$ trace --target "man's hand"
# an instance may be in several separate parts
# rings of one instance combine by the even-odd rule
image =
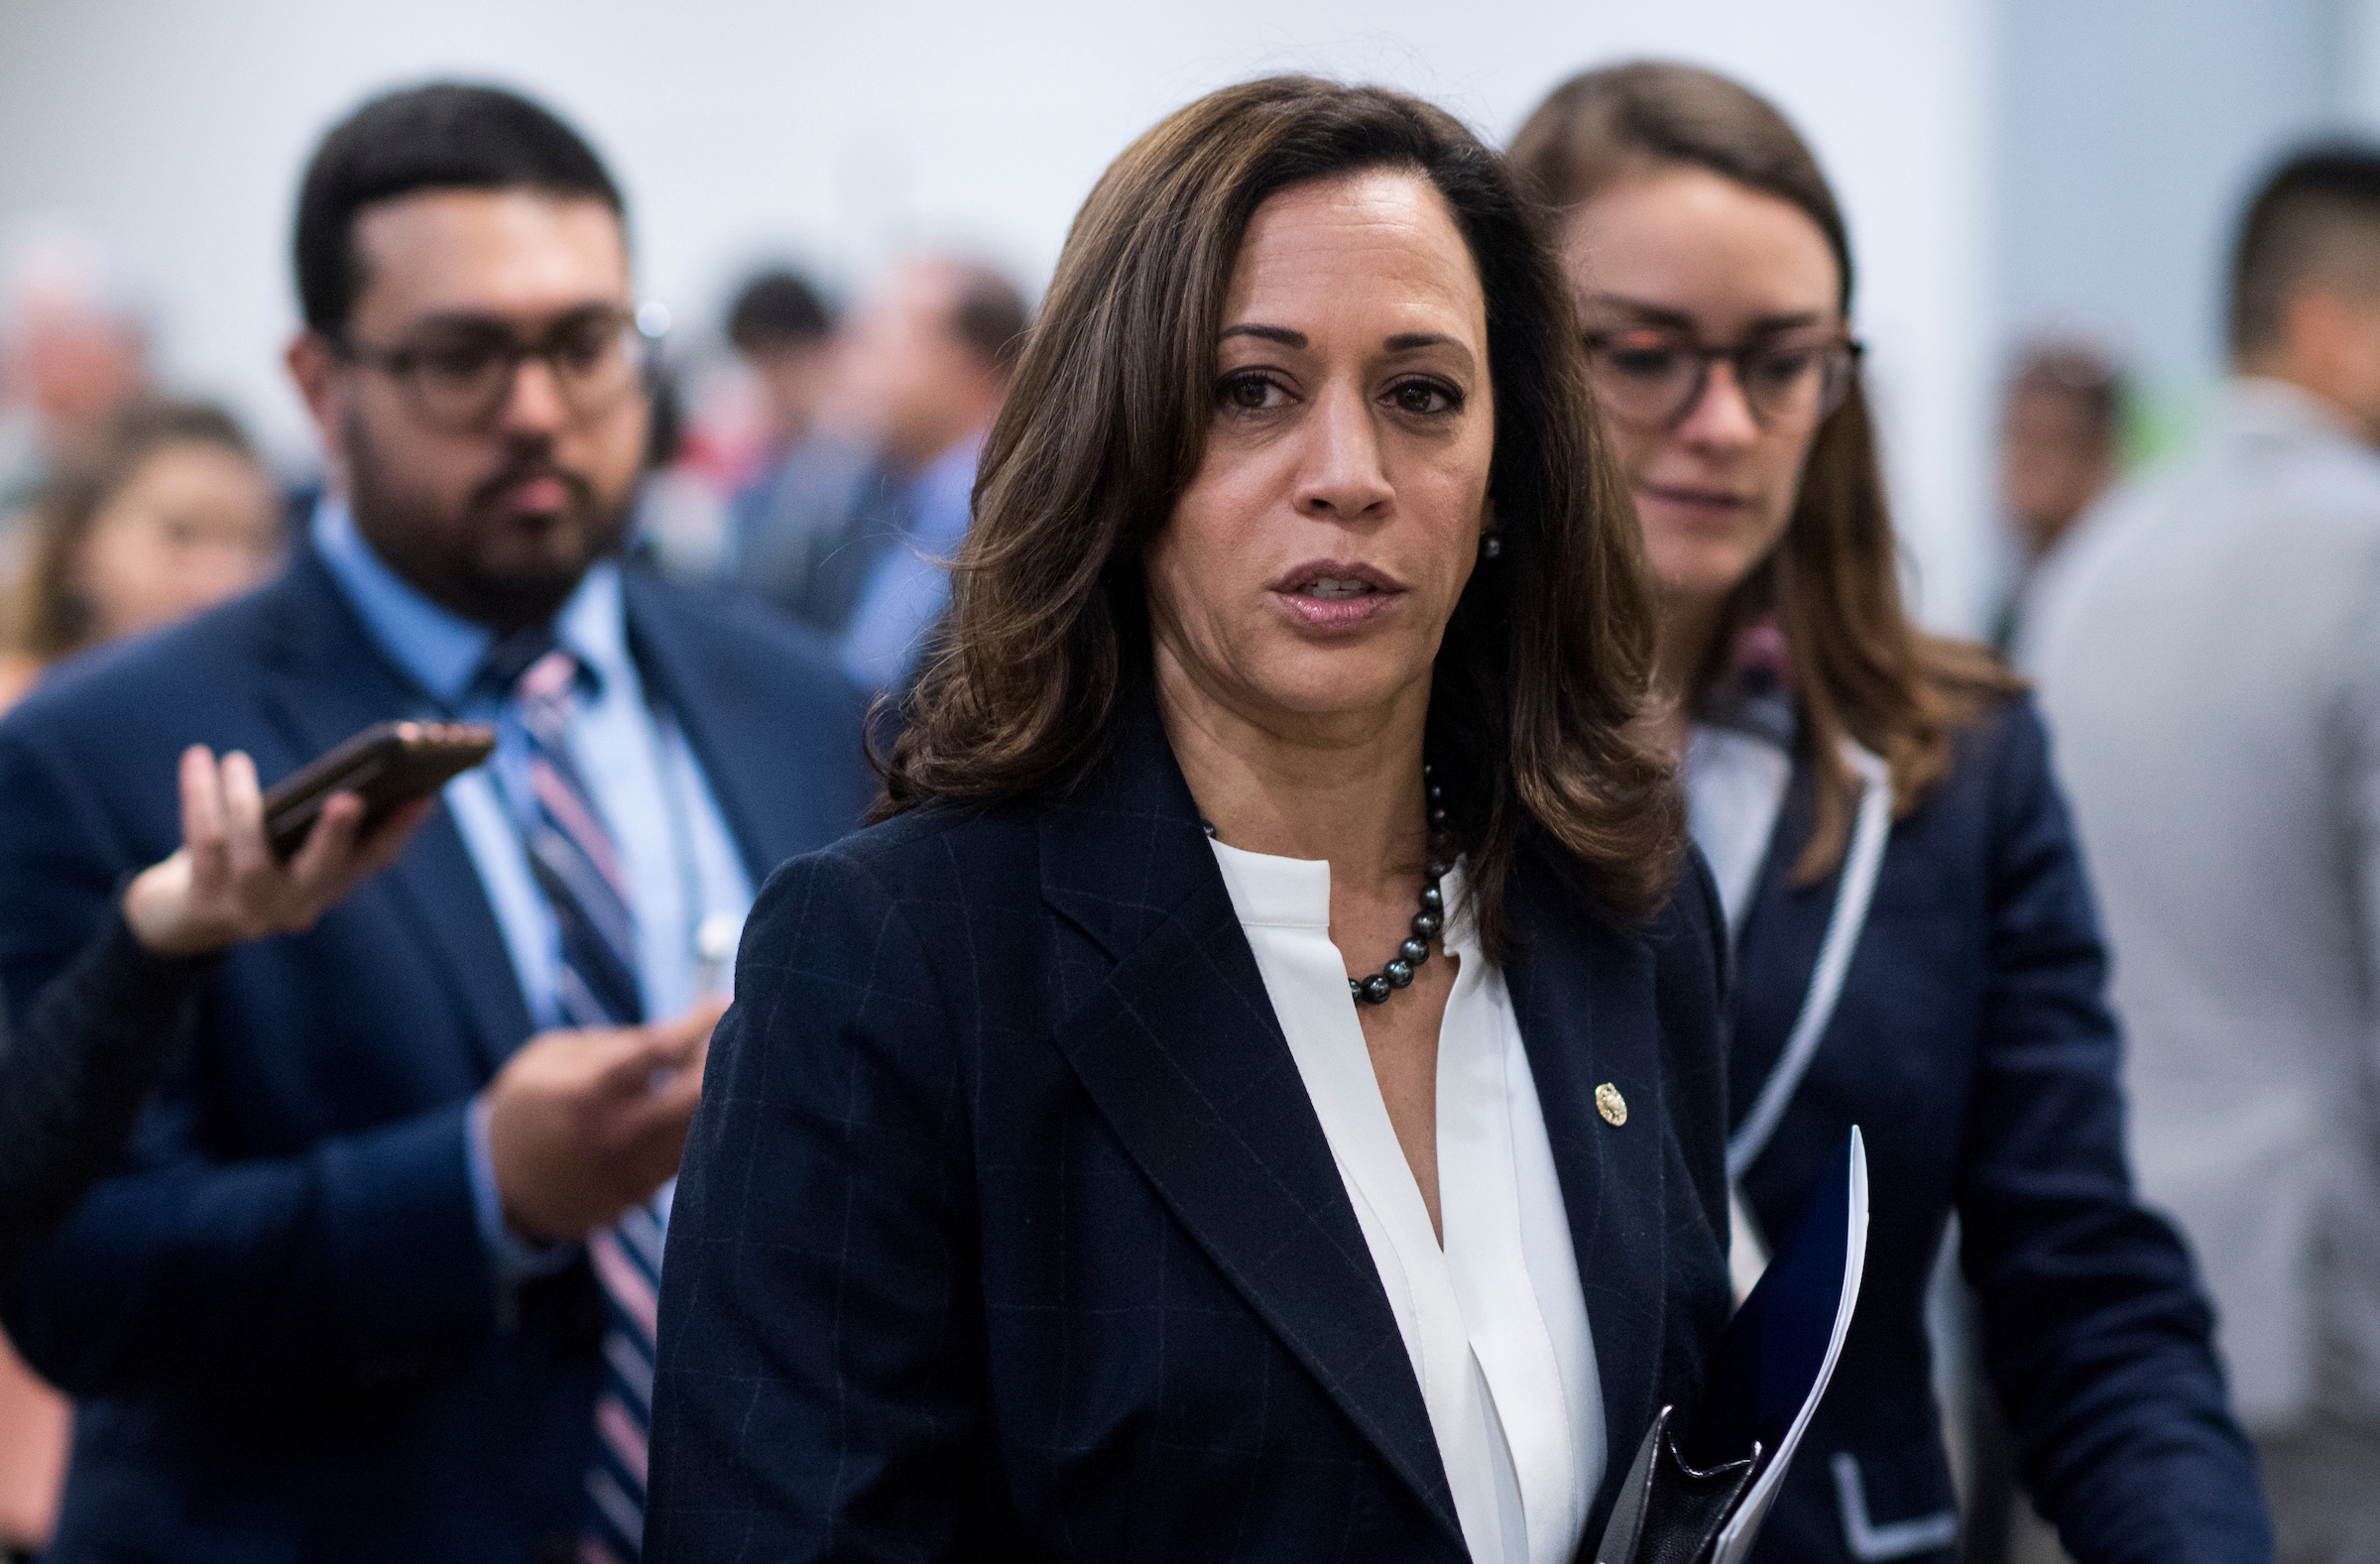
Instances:
[[[675,1172],[699,1095],[711,1031],[727,1003],[714,998],[670,1021],[635,1027],[556,1030],[534,1037],[511,1058],[486,1091],[490,1159],[508,1226],[525,1237],[547,1240],[579,1237],[651,1195]]]
[[[193,746],[182,754],[179,770],[183,846],[137,877],[125,893],[124,915],[143,946],[160,955],[192,957],[269,933],[303,931],[358,884],[395,862],[413,831],[435,805],[432,798],[405,806],[359,840],[364,804],[353,794],[339,792],[326,801],[298,852],[286,865],[273,858],[264,834],[262,796],[254,764],[246,754],[231,751],[218,763],[204,746]]]

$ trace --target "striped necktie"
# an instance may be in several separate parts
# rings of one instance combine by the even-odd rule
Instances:
[[[555,994],[564,1020],[573,1026],[630,1025],[644,1020],[636,966],[636,928],[631,892],[617,848],[569,753],[567,737],[585,672],[577,657],[557,644],[548,626],[535,626],[500,641],[487,658],[488,678],[511,691],[525,738],[526,796],[513,799],[533,875],[549,905],[560,935]],[[578,1554],[583,1564],[633,1564],[641,1557],[662,1231],[654,1209],[641,1204],[587,1237],[588,1253],[605,1301],[602,1378],[595,1406],[596,1454],[585,1481],[588,1506]]]

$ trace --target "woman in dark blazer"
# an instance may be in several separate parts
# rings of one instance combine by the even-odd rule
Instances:
[[[1108,172],[1078,218],[985,455],[947,637],[890,764],[885,823],[781,870],[756,906],[685,1157],[667,1244],[647,1544],[649,1559],[1571,1560],[1599,1529],[1629,1458],[1662,1405],[1691,1402],[1727,1308],[1717,985],[1723,949],[1707,876],[1681,880],[1682,818],[1665,760],[1638,732],[1653,631],[1625,501],[1607,485],[1564,281],[1495,159],[1446,115],[1393,93],[1282,78],[1215,93],[1150,131]]]
[[[1672,699],[1671,746],[1687,759],[1693,831],[1714,869],[1739,955],[1729,1061],[1729,1170],[1738,1182],[1737,1285],[1760,1266],[1760,1239],[1790,1224],[1848,1126],[1862,1126],[1870,1165],[1871,1231],[1860,1301],[1840,1365],[1754,1556],[1761,1561],[1951,1559],[1961,1532],[1931,1380],[1923,1300],[1949,1216],[1960,1216],[1960,1260],[1979,1301],[1983,1359],[2017,1444],[2027,1488],[2080,1563],[2266,1560],[2272,1549],[2253,1465],[2209,1348],[2209,1311],[2177,1235],[2133,1199],[2097,920],[2038,719],[2018,685],[1977,649],[1925,636],[1908,619],[1848,323],[1851,264],[1842,216],[1811,153],[1773,107],[1733,82],[1685,66],[1640,63],[1588,73],[1559,88],[1521,131],[1510,153],[1518,174],[1558,207],[1596,380],[1664,596],[1657,682]]]

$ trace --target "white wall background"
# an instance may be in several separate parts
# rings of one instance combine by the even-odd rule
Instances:
[[[2380,16],[2375,0],[1998,0],[1994,107],[1999,158],[1995,212],[2001,312],[2012,332],[2081,330],[2126,357],[2166,439],[2179,439],[2224,370],[2223,317],[2230,250],[2250,189],[2286,149],[2312,136],[2345,132],[2380,103],[2380,78],[2357,104],[2352,80],[2380,61],[2365,53],[2379,38],[2361,19]]]
[[[1063,0],[1021,5],[438,0],[369,7],[269,0],[0,0],[0,226],[33,212],[67,212],[121,246],[157,299],[164,362],[176,383],[226,397],[283,448],[302,448],[305,429],[277,363],[295,319],[286,251],[294,184],[314,138],[367,91],[437,72],[496,78],[532,89],[575,120],[612,160],[630,197],[647,289],[685,321],[708,322],[746,262],[790,252],[846,288],[902,245],[960,239],[1007,259],[1037,289],[1091,180],[1133,135],[1200,91],[1251,74],[1291,68],[1390,83],[1430,96],[1500,141],[1545,91],[1578,67],[1640,54],[1687,58],[1736,74],[1775,97],[1812,138],[1848,207],[1861,274],[1858,315],[1870,344],[1901,519],[1929,619],[1972,627],[1987,589],[1985,441],[1996,327],[1990,238],[1990,35],[1985,0],[1571,0],[1451,6],[1404,0],[1226,0],[1164,8]]]

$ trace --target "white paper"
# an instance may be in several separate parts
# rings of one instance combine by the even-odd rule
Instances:
[[[1849,1204],[1843,1287],[1829,1345],[1816,1381],[1773,1457],[1767,1461],[1716,1543],[1712,1564],[1740,1564],[1750,1551],[1763,1517],[1777,1495],[1807,1427],[1830,1383],[1853,1315],[1862,1277],[1868,1221],[1867,1172],[1861,1134],[1855,1126],[1851,1131],[1850,1169],[1847,1192]]]

